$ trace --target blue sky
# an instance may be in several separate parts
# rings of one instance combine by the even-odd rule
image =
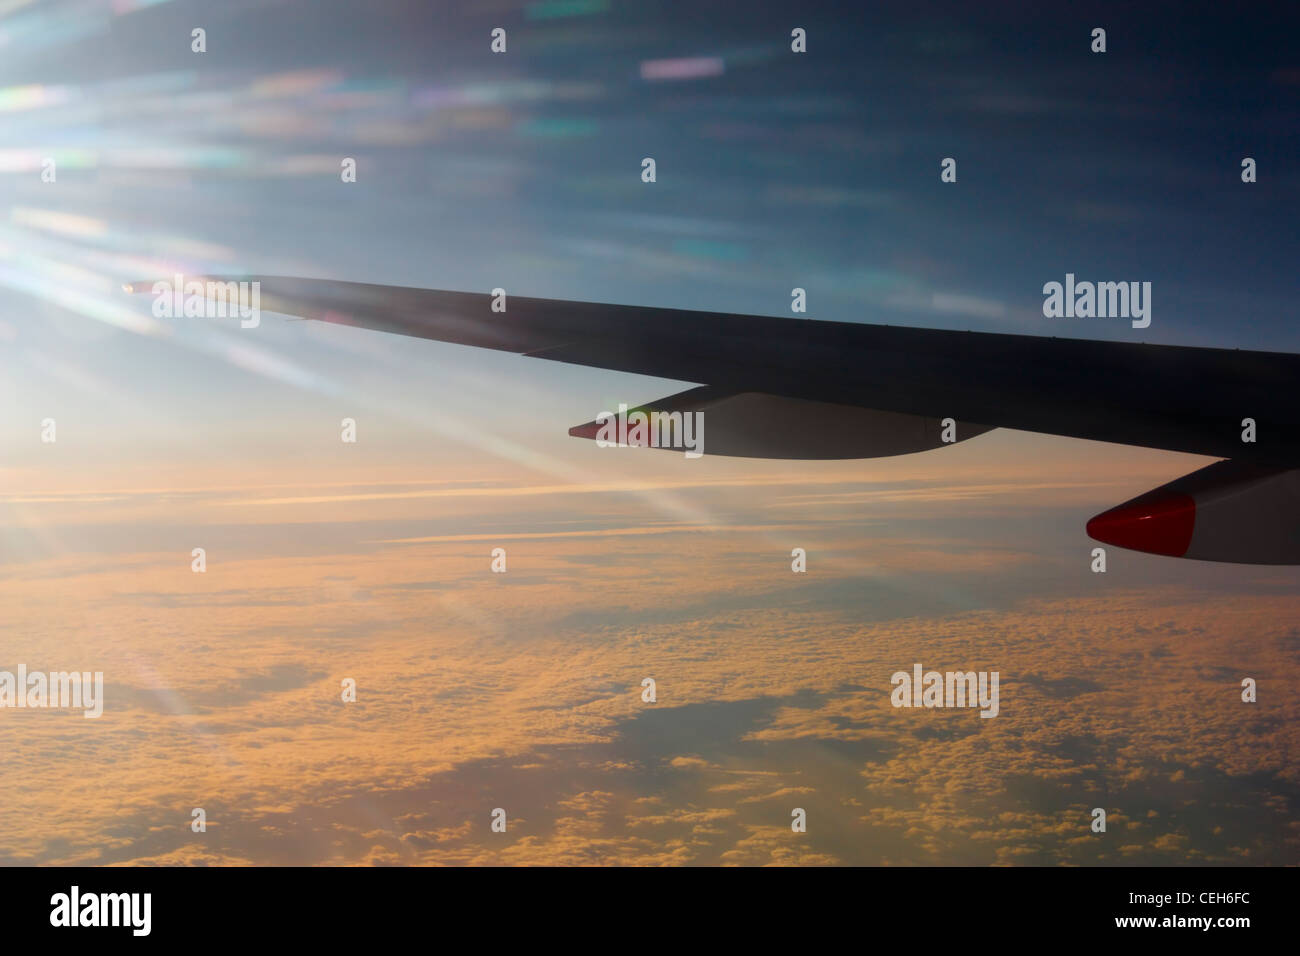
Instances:
[[[1073,5],[984,9],[911,2],[849,12],[835,4],[459,3],[124,3],[10,3],[0,21],[0,194],[10,213],[1,227],[0,325],[8,404],[24,414],[5,423],[4,441],[26,447],[28,413],[98,416],[146,436],[204,421],[217,430],[243,430],[261,406],[312,414],[320,398],[365,389],[363,364],[398,366],[418,401],[452,406],[478,380],[495,390],[472,401],[495,429],[562,416],[554,435],[614,400],[644,401],[663,386],[623,377],[401,341],[365,341],[270,318],[259,331],[175,325],[143,336],[129,330],[149,302],[121,297],[116,284],[147,271],[292,273],[396,284],[787,315],[792,287],[808,289],[810,318],[1282,350],[1295,350],[1296,130],[1300,67],[1276,15],[1204,8],[1168,30],[1169,8]],[[1153,282],[1153,325],[1140,333],[1117,320],[1043,319],[1041,286],[1065,276]],[[699,79],[644,80],[644,64],[688,57],[714,63]],[[1247,154],[1259,162],[1259,182],[1241,184],[1238,163]],[[958,183],[939,183],[939,161],[958,159]],[[343,156],[359,160],[358,183],[339,182]],[[1108,29],[1105,55],[1088,50],[1094,25]],[[808,30],[808,53],[790,52],[792,27]],[[40,160],[59,161],[57,184],[40,182]],[[507,53],[489,52],[489,32],[507,28]],[[190,52],[192,27],[207,29],[207,53]],[[658,182],[640,182],[642,157],[656,158]]]

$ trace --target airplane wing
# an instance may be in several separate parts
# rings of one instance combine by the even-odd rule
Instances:
[[[453,292],[293,277],[189,277],[207,287],[238,281],[258,284],[261,310],[458,344],[514,352],[525,356],[696,383],[702,386],[640,407],[650,411],[708,411],[709,453],[778,458],[851,458],[906,453],[937,447],[1000,427],[1227,458],[1209,479],[1172,489],[1172,484],[1094,518],[1088,532],[1108,543],[1163,554],[1252,563],[1300,563],[1300,355],[953,331],[540,299],[505,294]],[[1253,545],[1243,521],[1265,526],[1266,545]],[[570,429],[576,436],[595,437],[594,422]],[[1205,537],[1211,515],[1229,531]],[[153,282],[128,287],[149,293]]]

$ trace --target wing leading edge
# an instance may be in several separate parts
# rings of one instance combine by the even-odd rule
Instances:
[[[722,392],[753,393],[895,413],[1140,446],[1289,467],[1300,467],[1300,355],[951,331],[528,298],[507,295],[503,311],[493,311],[494,296],[293,277],[249,276],[240,278],[195,277],[192,282],[259,282],[262,310],[462,345],[508,351],[538,358],[708,385]],[[1255,420],[1256,442],[1242,442],[1242,420]],[[131,286],[146,293],[152,282]]]
[[[911,453],[949,443],[942,430],[956,424],[958,441],[1000,427],[1227,458],[1110,510],[1088,522],[1090,537],[1125,548],[1168,556],[1252,564],[1300,564],[1300,355],[935,330],[499,296],[285,277],[191,278],[208,290],[256,282],[263,310],[386,332],[700,384],[697,388],[640,407],[674,416],[709,410],[711,452],[749,457],[844,458]],[[572,428],[569,434],[598,439],[598,421]],[[1243,441],[1244,419],[1252,419],[1255,442]],[[139,283],[127,291],[156,291],[153,283]]]

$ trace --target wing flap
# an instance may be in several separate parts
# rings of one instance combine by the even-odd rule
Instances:
[[[568,434],[605,443],[735,457],[804,460],[858,459],[894,456],[930,450],[971,438],[991,430],[989,426],[953,422],[948,424],[938,419],[751,392],[734,392],[712,386],[702,386],[632,408],[602,413],[597,419],[570,429]]]

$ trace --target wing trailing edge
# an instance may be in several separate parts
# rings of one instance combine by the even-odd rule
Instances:
[[[863,459],[903,455],[940,448],[991,431],[990,427],[926,417],[752,392],[734,392],[710,386],[702,386],[628,409],[612,410],[587,423],[569,429],[572,436],[619,444],[640,444],[677,451],[736,457],[799,460]],[[646,427],[637,430],[636,413],[644,414]]]

